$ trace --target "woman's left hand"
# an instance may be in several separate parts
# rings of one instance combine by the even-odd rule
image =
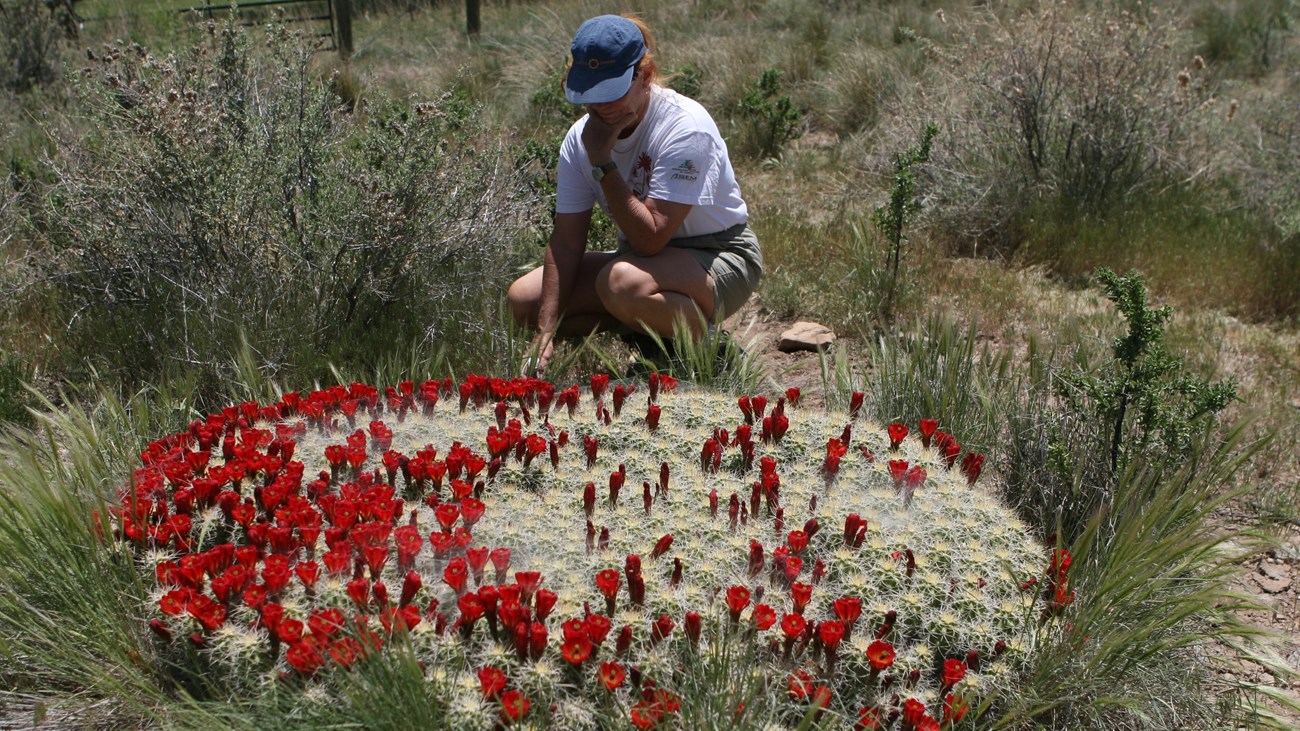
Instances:
[[[611,159],[610,154],[613,146],[622,132],[637,121],[637,115],[631,111],[612,122],[607,122],[601,117],[594,113],[590,113],[582,133],[582,141],[591,163],[596,166],[608,163]]]

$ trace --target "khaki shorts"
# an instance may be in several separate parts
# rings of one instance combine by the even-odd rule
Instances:
[[[719,322],[739,310],[757,288],[761,280],[763,268],[761,249],[756,235],[748,225],[742,223],[715,234],[671,239],[667,246],[685,249],[714,280],[714,321]],[[617,254],[622,255],[631,251],[626,242],[621,242]]]

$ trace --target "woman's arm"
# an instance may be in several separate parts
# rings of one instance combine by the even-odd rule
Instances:
[[[537,370],[544,368],[552,353],[552,341],[563,312],[571,297],[586,248],[588,232],[592,211],[555,215],[554,228],[546,250],[538,315],[538,333],[533,344],[537,357]]]
[[[604,176],[600,183],[606,197],[611,217],[627,238],[632,250],[640,256],[652,256],[661,251],[681,226],[692,207],[692,205],[652,199],[648,199],[643,202],[634,195],[622,175],[618,173]]]
[[[662,249],[681,226],[692,205],[652,199],[643,202],[634,195],[621,172],[603,176],[600,185],[605,195],[611,217],[626,237],[633,251],[640,256],[652,256]],[[599,167],[611,161],[610,152],[620,133],[637,118],[630,113],[616,122],[608,123],[595,114],[589,115],[582,133],[582,141],[592,167]]]

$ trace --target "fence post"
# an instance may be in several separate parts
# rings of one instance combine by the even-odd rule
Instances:
[[[481,30],[480,11],[480,0],[466,0],[467,31],[470,36],[478,36]]]
[[[336,22],[336,43],[341,58],[346,59],[350,57],[353,51],[352,23],[351,0],[332,0]]]

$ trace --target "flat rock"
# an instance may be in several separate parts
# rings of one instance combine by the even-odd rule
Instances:
[[[828,327],[814,322],[800,321],[795,323],[781,334],[777,348],[782,352],[811,351],[818,351],[826,348],[835,342],[836,336]]]
[[[1281,563],[1266,563],[1261,564],[1259,568],[1261,573],[1270,579],[1279,580],[1291,580],[1291,569],[1287,564]]]
[[[1291,577],[1274,578],[1264,573],[1256,573],[1253,578],[1263,591],[1270,594],[1278,594],[1284,592],[1291,587],[1292,583]]]

